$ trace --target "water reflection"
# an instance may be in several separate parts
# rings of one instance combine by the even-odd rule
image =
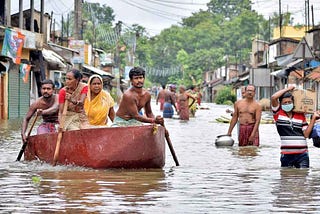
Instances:
[[[64,206],[70,211],[74,210],[93,211],[100,211],[108,209],[113,209],[123,210],[125,206],[125,209],[131,209],[138,208],[142,205],[155,205],[158,195],[151,192],[159,192],[163,191],[168,187],[164,180],[165,174],[163,170],[125,170],[112,170],[102,171],[90,170],[88,171],[68,171],[67,173],[63,172],[43,172],[39,173],[41,180],[39,187],[39,194],[48,199],[55,197],[59,202],[61,206],[57,210]]]
[[[246,157],[248,156],[252,157],[257,156],[259,152],[259,148],[255,146],[247,146],[243,147],[239,147],[237,154],[238,156],[242,156]]]
[[[210,105],[210,110],[198,111],[195,118],[191,118],[188,122],[182,123],[178,120],[165,120],[168,131],[181,166],[176,167],[167,146],[166,157],[166,164],[163,170],[95,170],[69,166],[53,166],[36,161],[28,162],[23,161],[17,162],[15,160],[21,147],[20,127],[21,121],[0,123],[0,190],[0,212],[5,213],[153,213],[263,213],[318,213],[320,209],[319,201],[320,197],[320,170],[319,149],[312,146],[309,148],[311,169],[280,169],[280,139],[274,124],[263,124],[259,127],[261,140],[261,147],[239,147],[236,142],[233,147],[216,148],[214,140],[217,135],[226,133],[229,125],[222,123],[213,123],[214,118],[225,113],[226,106]],[[237,140],[235,131],[232,137]]]
[[[310,169],[283,168],[282,168],[280,170],[280,177],[277,182],[274,186],[272,193],[276,198],[273,202],[273,206],[279,211],[281,210],[290,213],[298,213],[315,212],[317,209],[315,205],[319,199],[319,195],[314,193],[319,192],[319,186],[317,189],[312,183],[312,178],[308,176],[310,173]]]

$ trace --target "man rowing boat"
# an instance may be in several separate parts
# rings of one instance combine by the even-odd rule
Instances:
[[[37,134],[41,134],[45,133],[56,132],[56,127],[55,127],[58,123],[58,114],[59,108],[58,99],[58,95],[54,94],[54,84],[52,80],[47,79],[41,82],[41,92],[42,96],[33,103],[30,107],[23,121],[21,134],[22,136],[23,142],[27,142],[27,137],[25,134],[28,124],[31,118],[35,113],[38,115],[42,115],[43,121],[39,126],[37,130]]]
[[[120,102],[119,107],[117,111],[113,126],[121,126],[140,125],[143,123],[152,123],[163,124],[164,120],[161,116],[154,117],[151,107],[151,94],[147,90],[143,88],[144,84],[145,76],[145,71],[139,67],[135,67],[130,70],[129,75],[130,80],[132,87],[125,91]],[[139,112],[142,109],[144,109],[144,115],[140,115]]]

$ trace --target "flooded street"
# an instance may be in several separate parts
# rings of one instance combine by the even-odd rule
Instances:
[[[236,141],[234,147],[218,148],[213,144],[216,136],[227,132],[229,124],[215,122],[215,118],[225,113],[227,106],[208,104],[210,110],[197,110],[196,117],[187,122],[182,122],[176,119],[166,119],[165,123],[181,166],[176,167],[169,150],[166,145],[166,166],[161,170],[97,170],[68,166],[58,166],[54,167],[48,164],[37,162],[15,162],[21,146],[20,128],[21,120],[16,120],[0,123],[0,148],[1,152],[0,161],[0,213],[51,213],[55,212],[76,213],[236,213],[320,213],[320,207],[318,203],[320,197],[320,172],[319,149],[314,147],[309,139],[310,163],[310,169],[280,169],[280,140],[274,124],[260,124],[260,148],[249,147],[239,148]],[[155,114],[159,114],[158,107],[153,102],[153,110]],[[236,127],[233,132],[233,138],[237,139]]]

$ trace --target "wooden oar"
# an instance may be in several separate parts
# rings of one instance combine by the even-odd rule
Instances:
[[[60,148],[60,144],[62,139],[63,129],[64,129],[65,117],[67,112],[68,104],[68,100],[65,100],[63,111],[63,112],[60,119],[59,124],[59,131],[58,133],[56,146],[54,155],[53,160],[53,166],[55,166],[57,162],[59,155]]]
[[[168,146],[173,157],[174,161],[177,167],[178,166],[180,165],[174,150],[173,146],[171,142],[171,139],[170,139],[168,130],[166,129],[164,124],[165,123],[161,124],[165,129],[165,136]]]
[[[27,138],[26,142],[24,142],[17,157],[16,161],[20,161],[21,158],[26,148],[28,141],[28,139],[31,133],[36,121],[38,117],[38,116],[37,112],[36,115],[29,130],[27,134]]]

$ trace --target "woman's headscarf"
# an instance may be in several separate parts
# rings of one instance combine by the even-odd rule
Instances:
[[[101,82],[103,85],[103,80],[101,76],[99,75],[93,74],[95,75],[90,76],[90,78],[88,80],[88,90],[87,97],[90,102],[91,100],[91,89],[90,85],[92,81],[94,78],[98,78]]]

